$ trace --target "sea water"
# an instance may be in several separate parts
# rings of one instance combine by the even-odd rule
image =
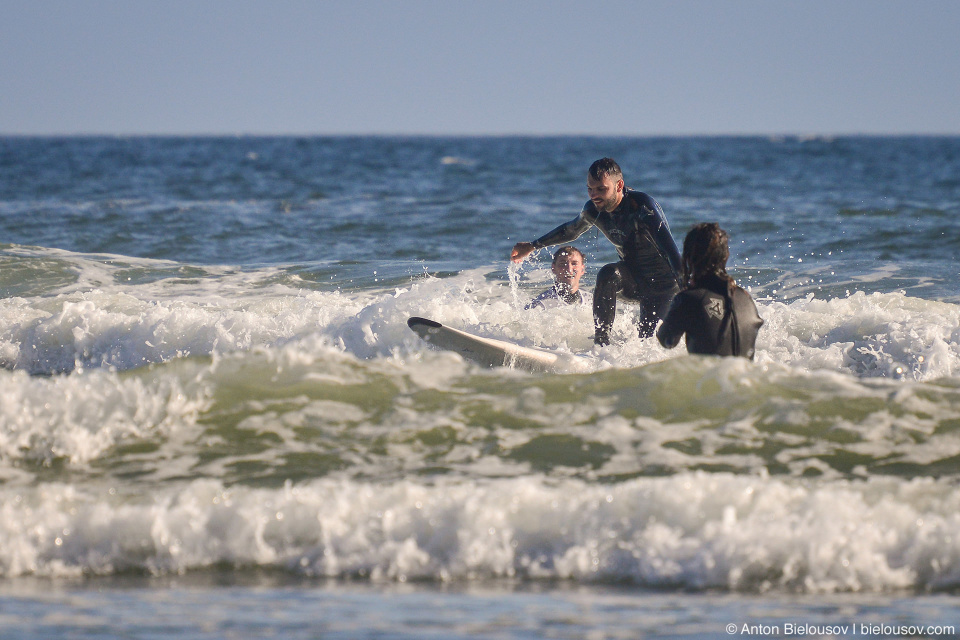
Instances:
[[[134,138],[0,138],[0,638],[134,638],[341,638],[942,637],[960,631],[960,268],[960,138],[390,138]],[[731,235],[730,273],[752,294],[764,319],[755,361],[693,357],[635,336],[636,307],[621,303],[610,347],[593,347],[590,309],[523,310],[551,282],[547,249],[517,267],[508,260],[510,248],[576,216],[585,201],[585,168],[602,155],[618,159],[628,183],[661,203],[678,242],[695,221],[718,221]],[[427,345],[405,326],[408,316],[424,316],[473,333],[582,356],[587,372],[534,374],[507,368],[485,369]],[[602,236],[591,230],[574,243],[587,255],[586,289],[616,253]]]

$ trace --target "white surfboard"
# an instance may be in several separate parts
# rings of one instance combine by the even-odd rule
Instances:
[[[501,340],[482,337],[449,327],[435,321],[419,317],[410,317],[407,322],[408,326],[427,342],[437,347],[455,352],[467,359],[487,367],[508,367],[537,372],[568,372],[587,371],[590,365],[584,358],[571,354],[562,354],[542,349],[525,347]]]

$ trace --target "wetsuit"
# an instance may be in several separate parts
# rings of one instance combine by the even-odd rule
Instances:
[[[554,286],[535,297],[529,304],[525,306],[525,310],[536,308],[553,308],[568,305],[578,305],[583,304],[587,301],[587,297],[583,291],[579,290],[571,294],[564,294],[559,291],[557,285]]]
[[[638,327],[640,337],[645,338],[653,334],[657,322],[666,313],[674,296],[680,289],[680,254],[660,205],[649,195],[626,188],[621,204],[613,212],[599,211],[592,201],[587,201],[578,217],[560,226],[533,242],[534,248],[541,248],[574,240],[595,225],[615,247],[620,257],[619,262],[606,265],[599,271],[594,296],[593,308],[596,331],[595,340],[598,344],[606,344],[615,316],[617,294],[641,303],[642,309]]]
[[[685,334],[687,350],[690,354],[754,357],[757,334],[763,322],[749,293],[738,286],[733,286],[732,299],[728,294],[727,282],[718,276],[709,276],[700,280],[697,288],[684,290],[676,296],[657,334],[660,343],[667,348],[674,348]]]

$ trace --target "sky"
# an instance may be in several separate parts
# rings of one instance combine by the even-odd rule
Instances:
[[[553,0],[0,0],[0,135],[108,134],[215,135],[723,135],[960,134],[960,2],[953,0],[652,0],[580,2]]]

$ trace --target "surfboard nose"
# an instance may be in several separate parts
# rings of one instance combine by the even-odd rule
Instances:
[[[441,323],[435,321],[420,317],[410,317],[407,321],[408,327],[412,329],[416,326],[425,326],[429,328],[438,328],[443,327]]]

